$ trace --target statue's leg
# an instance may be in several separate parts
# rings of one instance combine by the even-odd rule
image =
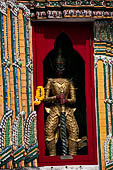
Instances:
[[[58,125],[59,119],[57,113],[56,116],[53,112],[53,115],[51,112],[47,118],[46,123],[45,130],[46,144],[49,151],[50,156],[56,156],[56,151],[55,136],[55,132]]]
[[[66,119],[66,125],[69,135],[68,141],[69,149],[69,155],[76,155],[77,153],[77,142],[76,142],[78,138],[79,130],[79,128],[76,120],[73,114],[67,114]]]
[[[69,147],[69,155],[77,155],[77,143],[76,142],[69,139],[68,143]]]
[[[49,151],[49,156],[56,156],[56,146],[54,138],[52,141],[46,141],[46,145]]]

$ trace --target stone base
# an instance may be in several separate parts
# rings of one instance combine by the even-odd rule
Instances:
[[[39,170],[99,170],[99,166],[97,165],[76,165],[72,166],[55,166],[51,167],[53,166],[43,167],[39,167]]]
[[[33,168],[29,167],[21,168],[15,168],[12,170],[99,170],[99,165],[74,165],[72,166],[48,166]],[[7,170],[9,169],[5,169],[3,170]]]
[[[26,167],[24,168],[13,168],[12,170],[39,170],[39,167],[35,168],[30,167]],[[1,170],[10,170],[12,169],[0,169]]]

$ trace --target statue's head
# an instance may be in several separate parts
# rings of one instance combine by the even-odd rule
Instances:
[[[66,68],[66,63],[65,59],[63,55],[62,49],[60,48],[59,47],[57,54],[55,66],[56,74],[61,77],[63,76]]]
[[[68,37],[66,33],[62,32],[56,39],[54,45],[54,54],[55,52],[54,59],[55,59],[54,62],[54,66],[53,66],[56,74],[58,75],[56,76],[62,77],[67,76],[66,74],[68,70],[69,65],[68,60],[69,62],[70,52],[71,51],[73,50],[73,46],[71,41],[69,37]]]

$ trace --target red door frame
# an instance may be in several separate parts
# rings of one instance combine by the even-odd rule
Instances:
[[[88,137],[90,134],[90,138],[88,144],[88,155],[80,155],[74,156],[74,159],[70,160],[61,160],[59,156],[52,157],[44,155],[45,148],[44,135],[44,125],[42,126],[43,121],[44,123],[44,119],[43,102],[39,107],[36,107],[38,117],[37,122],[37,127],[38,139],[40,155],[39,156],[39,166],[47,166],[52,165],[50,166],[59,165],[91,165],[97,164],[97,146],[96,129],[96,125],[95,106],[95,98],[94,79],[94,66],[93,47],[93,24],[91,23],[85,23],[83,24],[79,23],[77,24],[81,24],[81,26],[85,27],[85,25],[89,26],[90,36],[90,38],[86,40],[86,57],[88,57],[86,60],[86,65],[91,67],[87,67],[85,72],[87,76],[86,79],[86,86],[90,87],[90,91],[87,87],[86,89],[86,93],[88,97],[88,102],[86,102],[86,108],[90,109],[87,112],[91,113],[91,115],[87,115],[87,122],[90,122],[88,128],[89,128],[88,133]],[[37,40],[37,22],[35,22],[36,23],[33,23],[32,31],[33,51],[33,61],[34,69],[33,67],[34,75],[33,73],[34,79],[34,93],[35,95],[37,85],[43,85],[43,67],[40,67],[40,63],[41,65],[42,61],[38,60],[38,44],[36,43],[40,43]],[[47,26],[46,23],[40,23],[41,25],[45,24],[45,26]],[[76,25],[75,23],[69,23],[71,24]],[[91,96],[91,92],[92,90],[92,94]],[[42,145],[43,143],[43,147]]]

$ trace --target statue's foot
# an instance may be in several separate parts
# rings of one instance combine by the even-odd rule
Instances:
[[[69,155],[77,155],[77,143],[75,141],[69,140]]]
[[[52,156],[56,156],[56,147],[55,140],[51,140],[53,141],[48,141],[46,144],[49,151],[49,155]]]

